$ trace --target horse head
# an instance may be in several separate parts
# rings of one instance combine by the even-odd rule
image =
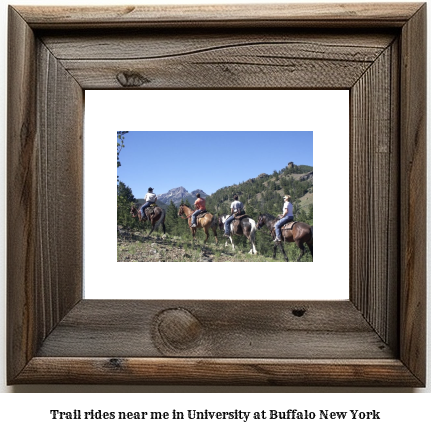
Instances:
[[[184,214],[184,207],[183,209],[184,204],[182,204],[179,206],[178,215],[179,216],[180,216]]]
[[[136,217],[138,212],[135,206],[132,205],[131,207],[130,214],[133,216],[131,217]]]
[[[263,227],[266,223],[266,219],[265,215],[261,214],[260,213],[257,224],[257,228],[258,230]]]

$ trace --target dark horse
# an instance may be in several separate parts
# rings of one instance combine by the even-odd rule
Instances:
[[[147,218],[151,223],[152,228],[148,235],[149,235],[162,224],[164,234],[166,233],[165,222],[164,224],[165,216],[165,211],[160,207],[149,207],[145,209],[145,213]],[[144,220],[141,213],[133,204],[131,208],[131,213],[132,217],[138,217],[140,223]]]
[[[244,217],[239,220],[234,220],[230,225],[230,234],[229,238],[233,249],[235,249],[233,241],[232,235],[237,235],[239,236],[244,235],[250,242],[252,247],[249,253],[252,254],[257,254],[257,252],[255,244],[256,224],[254,220],[248,217]],[[223,215],[218,218],[219,227],[224,233],[224,224],[228,217],[228,215]],[[227,240],[225,246],[227,246]]]
[[[206,243],[209,237],[209,229],[211,228],[214,234],[215,238],[216,244],[218,243],[217,230],[217,220],[212,214],[208,212],[204,214],[201,218],[197,218],[196,222],[197,227],[192,229],[191,224],[191,217],[194,211],[184,204],[181,204],[179,208],[178,215],[184,217],[182,218],[188,219],[188,224],[192,232],[193,240],[195,240],[195,237],[197,228],[201,228],[204,230],[206,237],[204,241]]]
[[[305,251],[304,248],[304,243],[306,243],[313,257],[313,227],[302,222],[296,222],[291,229],[281,229],[282,238],[283,242],[276,242],[274,246],[273,258],[275,259],[277,246],[279,245],[286,261],[288,261],[288,258],[284,250],[283,243],[284,242],[295,242],[301,252],[297,260],[298,262],[303,256]],[[259,229],[266,224],[274,240],[275,238],[275,225],[278,220],[276,217],[268,214],[261,214],[258,220],[257,229]]]

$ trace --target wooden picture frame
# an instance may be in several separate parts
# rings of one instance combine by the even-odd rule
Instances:
[[[9,7],[7,173],[7,357],[7,384],[36,383],[64,383],[254,385],[394,386],[417,387],[425,386],[426,250],[426,3],[310,4],[159,7]],[[123,301],[82,300],[83,262],[83,114],[85,89],[126,89],[143,89],[228,89],[237,88],[350,89],[350,298],[346,301],[201,301],[197,300]]]

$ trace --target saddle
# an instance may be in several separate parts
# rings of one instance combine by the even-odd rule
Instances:
[[[150,206],[145,209],[146,216],[151,219],[154,215],[154,212],[157,207],[158,207],[156,203],[152,203]]]
[[[291,221],[289,222],[284,225],[283,225],[281,229],[284,230],[292,230],[294,225],[298,222],[296,221]]]
[[[205,216],[208,212],[209,211],[206,210],[202,211],[198,216],[197,214],[197,219],[200,219]]]
[[[245,214],[240,214],[235,216],[235,220],[240,220],[244,218],[248,218],[251,216],[248,216],[248,215],[244,213]]]

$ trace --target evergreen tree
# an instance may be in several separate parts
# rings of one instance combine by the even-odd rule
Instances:
[[[172,200],[171,200],[167,210],[166,213],[166,219],[165,223],[166,223],[167,232],[172,235],[177,235],[179,232],[179,227],[178,225],[180,220],[178,214],[178,210]]]
[[[125,198],[126,201],[132,203],[130,202],[135,202],[136,200],[132,192],[132,189],[128,186],[126,186],[121,180],[117,188],[117,195]]]
[[[131,206],[135,204],[135,198],[130,187],[126,186],[121,180],[117,188],[117,224],[119,225],[136,228],[140,228],[137,218],[133,218],[130,213]]]

